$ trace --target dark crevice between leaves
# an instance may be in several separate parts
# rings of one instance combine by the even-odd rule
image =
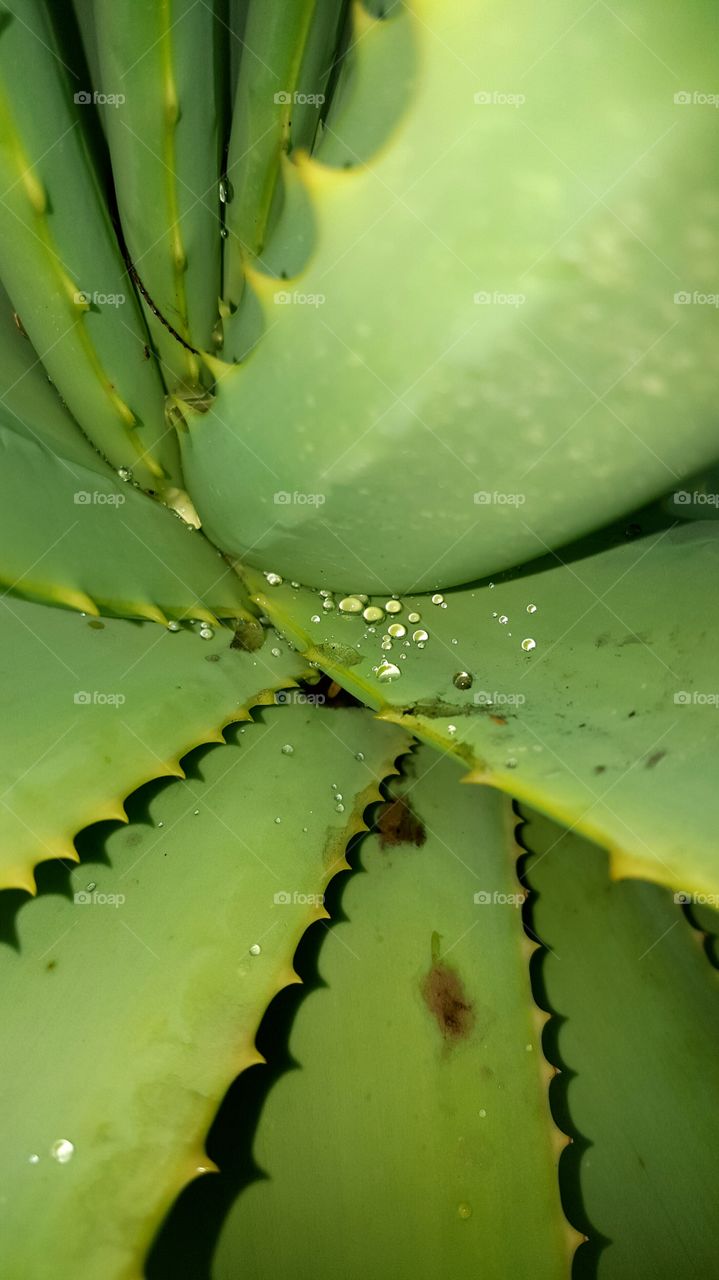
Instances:
[[[577,1128],[573,1121],[568,1100],[569,1085],[577,1074],[563,1062],[559,1046],[561,1029],[568,1020],[550,1004],[545,980],[544,965],[548,953],[543,940],[534,929],[534,903],[539,896],[531,883],[531,862],[534,854],[524,841],[525,817],[518,803],[514,801],[513,808],[518,820],[514,834],[516,842],[524,852],[517,864],[518,877],[527,895],[522,908],[522,922],[529,939],[541,947],[531,957],[529,969],[533,997],[538,1007],[551,1015],[542,1033],[542,1052],[556,1073],[549,1086],[549,1101],[552,1117],[559,1130],[570,1138],[570,1143],[561,1154],[558,1168],[561,1203],[568,1222],[586,1238],[575,1252],[572,1262],[571,1280],[596,1280],[601,1253],[610,1242],[591,1222],[584,1199],[580,1174],[582,1158],[593,1145]]]
[[[261,1021],[255,1043],[266,1062],[246,1069],[234,1080],[221,1103],[205,1143],[207,1154],[220,1171],[194,1180],[179,1195],[161,1227],[145,1263],[145,1280],[211,1280],[212,1259],[225,1219],[239,1194],[250,1184],[268,1175],[256,1165],[252,1151],[268,1093],[283,1074],[300,1066],[290,1054],[289,1041],[294,1021],[306,996],[326,985],[319,974],[319,956],[328,930],[348,919],[340,903],[348,877],[362,872],[357,851],[366,835],[380,830],[381,814],[394,803],[387,781],[378,783],[383,800],[370,805],[363,816],[370,830],[351,837],[345,854],[351,869],[337,872],[325,891],[325,904],[331,919],[313,922],[306,930],[295,953],[292,965],[303,982],[283,988],[272,1000]]]

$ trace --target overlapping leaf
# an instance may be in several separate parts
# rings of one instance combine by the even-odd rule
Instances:
[[[614,870],[650,877],[680,890],[716,892],[719,887],[716,834],[719,809],[712,762],[719,747],[719,697],[711,640],[719,621],[715,583],[719,558],[717,523],[695,522],[636,540],[590,544],[565,561],[549,556],[532,572],[508,573],[495,581],[444,593],[444,605],[427,597],[402,596],[399,612],[367,625],[361,615],[324,608],[318,593],[298,591],[287,585],[268,587],[261,575],[248,575],[262,607],[303,652],[368,703],[442,749],[454,751],[472,770],[472,780],[494,784],[610,848]],[[405,630],[400,638],[381,639],[393,623]],[[385,595],[369,602],[380,607],[388,601]]]
[[[561,1211],[555,1164],[563,1141],[550,1120],[547,1092],[549,1070],[542,1056],[527,967],[529,947],[522,925],[511,807],[497,792],[459,789],[457,765],[420,747],[408,783],[361,847],[363,873],[350,880],[342,895],[342,910],[350,919],[333,927],[319,957],[323,986],[304,1001],[291,1034],[290,1052],[301,1068],[283,1077],[271,1093],[260,1121],[255,1156],[267,1177],[244,1190],[224,1227],[213,1272],[217,1280],[248,1274],[260,1280],[281,1275],[333,1277],[339,1264],[349,1280],[373,1274],[428,1280],[441,1274],[502,1280],[509,1275],[566,1278],[576,1239]]]
[[[72,840],[83,825],[107,818],[124,819],[123,801],[128,793],[151,778],[166,774],[182,775],[179,759],[197,743],[221,740],[221,729],[227,722],[248,717],[246,708],[294,679],[305,666],[278,644],[251,653],[233,647],[233,631],[224,628],[203,638],[197,627],[174,634],[152,623],[90,619],[80,614],[5,597],[0,606],[0,680],[4,693],[4,733],[0,742],[0,886],[34,890],[33,867],[49,858],[78,859]]]
[[[203,1141],[223,1093],[237,1072],[258,1058],[253,1039],[264,1010],[279,988],[297,980],[291,961],[307,924],[326,914],[321,901],[327,882],[343,867],[346,842],[363,824],[363,808],[378,796],[377,779],[394,771],[394,758],[405,748],[405,735],[361,712],[318,707],[304,703],[271,712],[201,758],[199,781],[173,782],[150,802],[149,820],[112,833],[98,862],[72,871],[60,893],[44,894],[19,914],[19,950],[2,948],[0,994],[4,1032],[0,1060],[4,1137],[2,1172],[4,1273],[44,1280],[80,1274],[88,1280],[120,1280],[141,1274],[145,1252],[164,1213],[181,1187],[209,1167]],[[341,810],[328,783],[331,776],[343,790]]]

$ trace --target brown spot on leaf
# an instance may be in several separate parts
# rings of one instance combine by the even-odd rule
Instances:
[[[645,768],[654,768],[667,754],[665,750],[660,750],[648,757],[645,763]]]
[[[502,725],[507,725],[507,720],[504,716],[492,714],[490,717],[491,721],[497,724]]]
[[[379,834],[381,848],[405,844],[412,844],[419,848],[425,843],[426,833],[423,825],[414,813],[406,800],[401,798],[386,804],[382,809],[376,823],[376,829]]]
[[[421,988],[422,996],[428,1009],[435,1019],[444,1039],[454,1043],[467,1038],[472,1031],[475,1021],[474,1007],[468,998],[459,974],[449,966],[438,959],[423,980]]]

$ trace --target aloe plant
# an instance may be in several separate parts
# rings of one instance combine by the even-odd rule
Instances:
[[[0,901],[3,1269],[10,1280],[319,1276],[616,1278],[712,1276],[717,1229],[717,807],[716,570],[719,545],[712,263],[719,243],[711,22],[704,0],[675,9],[466,4],[466,0],[133,2],[12,0],[0,12],[0,437],[2,445]]]

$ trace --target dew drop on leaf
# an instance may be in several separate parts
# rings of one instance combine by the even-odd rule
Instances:
[[[68,1163],[74,1154],[75,1148],[73,1143],[69,1139],[62,1138],[54,1142],[50,1148],[50,1154],[58,1163],[63,1164]]]

